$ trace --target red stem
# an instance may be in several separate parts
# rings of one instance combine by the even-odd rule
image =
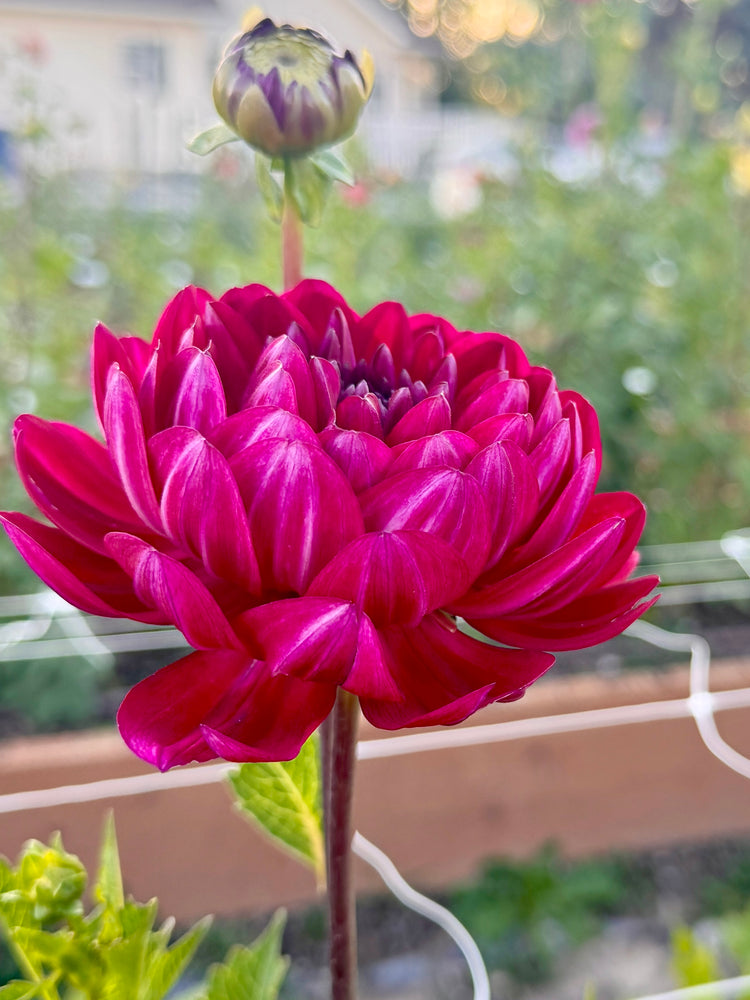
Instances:
[[[282,219],[282,257],[283,287],[285,292],[296,286],[302,280],[303,254],[303,227],[293,200],[289,192],[285,190],[285,198]]]
[[[355,696],[339,688],[332,719],[332,739],[328,788],[326,797],[329,813],[327,819],[327,862],[330,944],[331,1000],[356,1000],[357,992],[356,926],[351,851],[352,829],[352,811],[357,727],[359,719],[359,703]]]

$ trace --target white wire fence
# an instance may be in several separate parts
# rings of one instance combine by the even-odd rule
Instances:
[[[690,692],[688,697],[423,733],[359,742],[358,759],[365,760],[487,744],[529,737],[692,716],[706,748],[731,770],[750,778],[750,760],[727,744],[718,732],[714,714],[730,709],[750,706],[750,687],[713,693],[709,687],[711,650],[703,635],[675,634],[640,620],[627,629],[627,634],[659,648],[690,654]],[[110,622],[81,613],[47,590],[34,594],[0,598],[0,662],[79,656],[110,668],[117,654],[187,648],[183,636],[173,629],[118,622],[114,632]],[[723,601],[750,601],[750,532],[737,532],[717,541],[647,547],[642,552],[646,569],[661,575],[661,606]],[[167,789],[193,787],[223,780],[231,766],[223,763],[158,774],[154,773],[0,795],[0,815],[62,805],[161,792]],[[490,982],[478,949],[464,927],[450,913],[409,886],[386,855],[357,832],[353,850],[379,873],[388,887],[408,907],[436,922],[451,936],[467,961],[476,1000],[490,1000]],[[644,997],[638,1000],[736,1000],[750,990],[750,975]]]

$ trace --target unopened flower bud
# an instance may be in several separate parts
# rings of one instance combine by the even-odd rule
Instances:
[[[214,78],[213,97],[220,116],[246,143],[271,156],[300,156],[344,139],[351,134],[372,90],[371,60],[366,54],[360,65],[349,51],[339,56],[323,36],[309,29],[297,29],[287,25],[276,26],[270,19],[264,19],[254,29],[230,41]]]

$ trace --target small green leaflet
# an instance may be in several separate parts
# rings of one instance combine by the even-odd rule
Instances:
[[[212,917],[204,917],[172,945],[166,952],[157,954],[152,960],[147,973],[145,995],[150,998],[163,998],[175,984],[186,968],[210,926],[212,921]]]
[[[240,137],[225,124],[221,122],[201,132],[188,141],[187,146],[189,151],[201,156],[206,155],[222,145],[236,141],[240,141]]]
[[[309,158],[311,162],[330,178],[350,186],[354,185],[355,179],[352,169],[342,156],[331,149],[327,149],[312,154]]]
[[[278,180],[274,177],[272,172],[275,168],[273,163],[268,157],[256,152],[255,159],[256,178],[258,187],[270,216],[273,221],[280,222],[283,214],[284,196],[282,187]]]
[[[125,903],[118,847],[115,829],[113,812],[110,810],[106,816],[100,853],[98,874],[96,883],[94,887],[94,898],[112,910],[121,910]]]
[[[254,820],[266,834],[298,858],[312,867],[319,885],[325,885],[325,857],[322,824],[321,791],[318,741],[314,735],[303,746],[297,758],[289,762],[247,763],[229,775],[240,810]]]
[[[315,163],[313,157],[301,157],[299,158],[288,158],[285,165],[285,190],[292,199],[303,222],[313,227],[319,225],[327,197],[332,186],[331,177]]]
[[[289,961],[280,954],[282,935],[286,917],[284,911],[278,911],[265,931],[251,946],[232,949],[224,965],[214,967],[210,972],[205,1000],[276,1000],[280,986],[286,973]]]
[[[45,983],[40,983],[36,984],[14,980],[1,987],[0,988],[0,1000],[30,1000],[39,996],[41,990]],[[51,980],[45,982],[52,986]]]

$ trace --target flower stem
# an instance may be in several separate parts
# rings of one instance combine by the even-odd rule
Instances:
[[[296,204],[291,191],[292,183],[292,165],[287,161],[284,171],[284,201],[282,219],[282,266],[284,291],[288,291],[299,283],[302,277],[303,257],[303,227]]]
[[[356,928],[351,849],[353,786],[357,729],[359,717],[359,703],[355,696],[339,688],[333,712],[330,766],[328,772],[326,801],[328,812],[326,827],[328,901],[329,906],[331,991],[331,1000],[357,1000]]]

